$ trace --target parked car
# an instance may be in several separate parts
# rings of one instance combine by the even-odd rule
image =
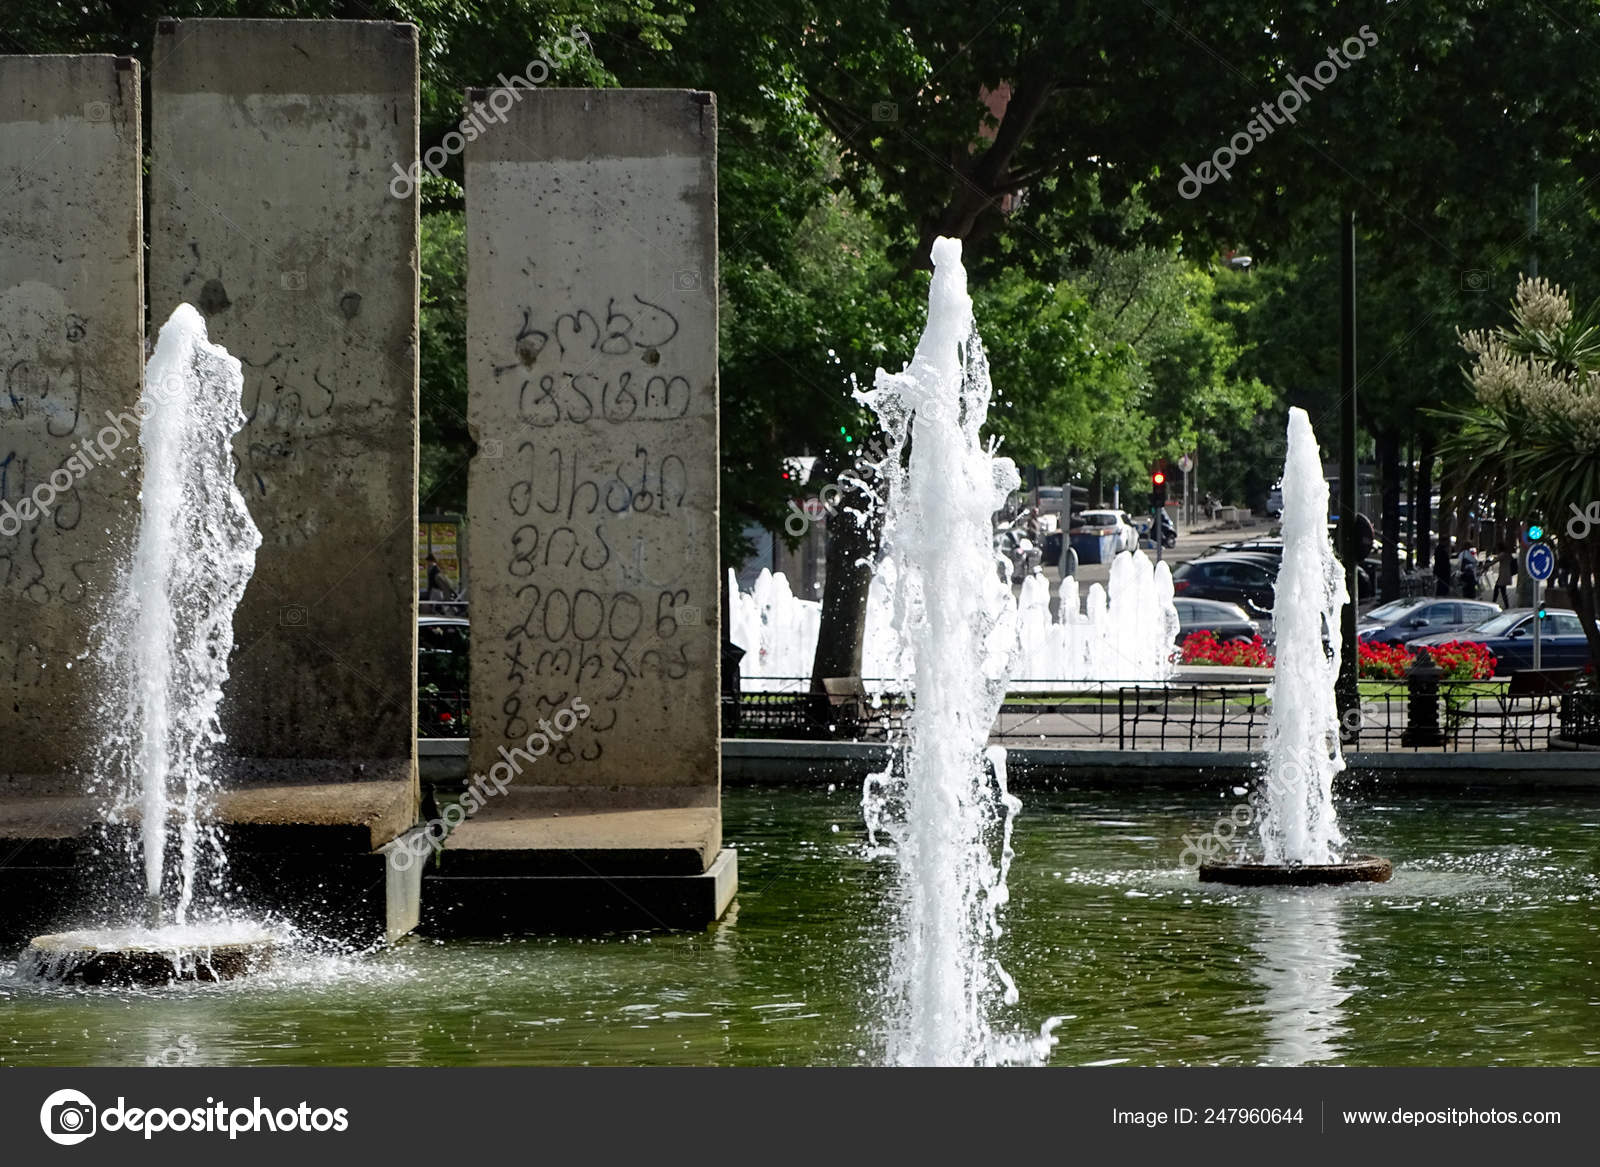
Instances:
[[[418,737],[466,737],[469,729],[469,620],[462,617],[424,615],[418,619]]]
[[[1250,640],[1260,633],[1260,627],[1239,605],[1221,601],[1183,597],[1177,597],[1174,601],[1180,624],[1177,642],[1180,646],[1192,632],[1210,631],[1218,641]]]
[[[1058,514],[1065,510],[1064,495],[1064,488],[1060,486],[1041,486],[1037,488],[1038,507],[1041,514]]]
[[[1239,553],[1257,553],[1271,556],[1281,560],[1284,550],[1282,538],[1259,538],[1254,539],[1221,543],[1208,549],[1204,554],[1209,555],[1221,554],[1228,555]]]
[[[1358,639],[1364,642],[1388,644],[1405,644],[1419,638],[1457,632],[1488,620],[1500,611],[1498,604],[1478,601],[1422,598],[1410,600],[1373,618],[1378,609],[1361,618],[1358,624]]]
[[[1410,647],[1432,647],[1458,640],[1484,644],[1497,658],[1497,676],[1532,669],[1535,608],[1516,608],[1500,612],[1477,624],[1453,633],[1420,637],[1410,641]],[[1580,619],[1573,610],[1550,608],[1546,610],[1541,633],[1541,665],[1545,668],[1581,668],[1590,662],[1589,648]]]
[[[1072,530],[1086,534],[1115,536],[1113,549],[1117,552],[1138,550],[1139,542],[1138,531],[1126,513],[1118,510],[1086,510],[1081,513],[1082,526],[1074,525]]]
[[[1273,586],[1276,570],[1271,564],[1260,559],[1238,556],[1212,556],[1179,565],[1173,572],[1175,593],[1186,599],[1217,600],[1239,605],[1251,616],[1270,615],[1274,599]]]

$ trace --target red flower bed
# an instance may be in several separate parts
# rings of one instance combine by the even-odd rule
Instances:
[[[1267,668],[1274,666],[1274,659],[1259,634],[1248,641],[1236,640],[1220,642],[1210,630],[1199,630],[1190,634],[1183,642],[1180,662],[1185,665]]]
[[[1497,660],[1484,644],[1467,641],[1453,641],[1443,645],[1428,647],[1429,654],[1448,680],[1483,680],[1493,676]],[[1364,643],[1359,644],[1358,676],[1365,679],[1403,680],[1417,656],[1405,646]]]
[[[1394,680],[1401,679],[1416,658],[1404,646],[1361,642],[1358,645],[1358,676],[1363,679],[1379,679]]]
[[[1497,660],[1484,644],[1467,641],[1453,641],[1430,649],[1430,655],[1448,679],[1473,680],[1487,679],[1493,676]]]

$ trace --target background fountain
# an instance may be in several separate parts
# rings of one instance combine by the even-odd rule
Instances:
[[[874,390],[857,395],[876,412],[889,441],[880,469],[888,497],[883,539],[894,567],[894,625],[914,664],[909,691],[915,694],[905,743],[888,772],[868,777],[862,803],[872,841],[887,835],[899,864],[895,895],[898,918],[888,972],[887,1060],[896,1065],[968,1065],[1043,1059],[1052,1044],[1053,1021],[1033,1041],[995,1034],[989,1009],[1017,999],[1016,989],[991,948],[1001,934],[997,911],[1006,903],[1012,822],[1021,804],[1006,790],[1004,750],[984,747],[1003,696],[1015,638],[1010,592],[996,573],[989,518],[1019,481],[1014,465],[985,446],[979,432],[986,419],[991,389],[986,363],[976,334],[958,240],[942,238],[935,242],[927,324],[911,363],[899,374],[878,371]]]
[[[1139,552],[1117,554],[1111,565],[1109,588],[1093,583],[1081,599],[1076,578],[1062,579],[1056,617],[1050,614],[1049,581],[1040,573],[1025,579],[1016,598],[1005,588],[1004,602],[1015,612],[1006,623],[1016,631],[1016,652],[1009,689],[1015,692],[1058,691],[1065,685],[1098,681],[1161,681],[1173,675],[1172,653],[1179,626],[1170,567]],[[748,690],[777,690],[809,682],[821,621],[821,604],[795,596],[785,575],[763,569],[749,591],[741,591],[730,568],[727,587],[731,598],[729,637],[747,653],[740,664],[741,686]],[[868,691],[882,691],[909,666],[894,624],[894,562],[886,560],[870,584],[862,656],[862,676]]]
[[[257,926],[224,919],[225,863],[219,833],[207,820],[215,786],[214,753],[223,740],[218,715],[233,645],[233,614],[253,571],[260,535],[233,480],[232,438],[245,420],[240,404],[243,381],[240,362],[207,340],[204,320],[186,303],[164,324],[148,366],[137,411],[144,463],[137,544],[117,597],[100,624],[100,661],[113,683],[100,712],[106,730],[98,789],[108,800],[108,820],[139,823],[129,842],[133,866],[142,873],[143,925],[85,930],[35,938],[28,954],[41,973],[93,983],[109,980],[225,979],[259,964],[270,952],[272,940]]]
[[[1276,666],[1269,692],[1271,711],[1267,735],[1265,782],[1254,800],[1259,814],[1261,861],[1202,864],[1201,880],[1238,883],[1315,883],[1389,879],[1389,861],[1367,856],[1341,860],[1339,849],[1346,843],[1338,825],[1333,796],[1333,777],[1344,769],[1335,688],[1340,662],[1340,612],[1349,599],[1342,571],[1327,533],[1328,491],[1315,434],[1305,410],[1290,409],[1283,486],[1283,562],[1275,582],[1274,613]]]

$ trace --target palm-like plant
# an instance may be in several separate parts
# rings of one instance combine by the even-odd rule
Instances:
[[[1514,513],[1542,520],[1564,566],[1576,574],[1573,601],[1587,635],[1592,659],[1600,662],[1600,630],[1596,627],[1597,587],[1600,583],[1600,526],[1569,521],[1593,513],[1600,504],[1600,304],[1575,315],[1565,290],[1545,280],[1521,278],[1507,327],[1461,334],[1461,344],[1472,359],[1463,372],[1474,391],[1475,403],[1464,408],[1430,411],[1451,423],[1456,431],[1439,445],[1444,456],[1463,469],[1455,489],[1466,497],[1505,497]]]

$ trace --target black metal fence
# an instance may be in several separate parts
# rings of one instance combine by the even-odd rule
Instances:
[[[994,743],[1123,750],[1252,751],[1264,747],[1270,709],[1265,683],[1172,684],[1107,682],[1062,694],[1040,695],[1013,693],[1003,705],[990,736]],[[1363,682],[1361,706],[1347,713],[1342,724],[1345,750],[1510,752],[1576,745],[1600,745],[1600,694],[1593,690],[1529,693],[1524,686],[1502,679],[1493,681],[1439,681],[1437,695],[1419,707],[1403,684]],[[837,700],[811,694],[797,690],[748,692],[724,697],[724,731],[727,736],[882,741],[903,723],[907,708],[902,696],[867,698],[858,709],[841,707]]]

